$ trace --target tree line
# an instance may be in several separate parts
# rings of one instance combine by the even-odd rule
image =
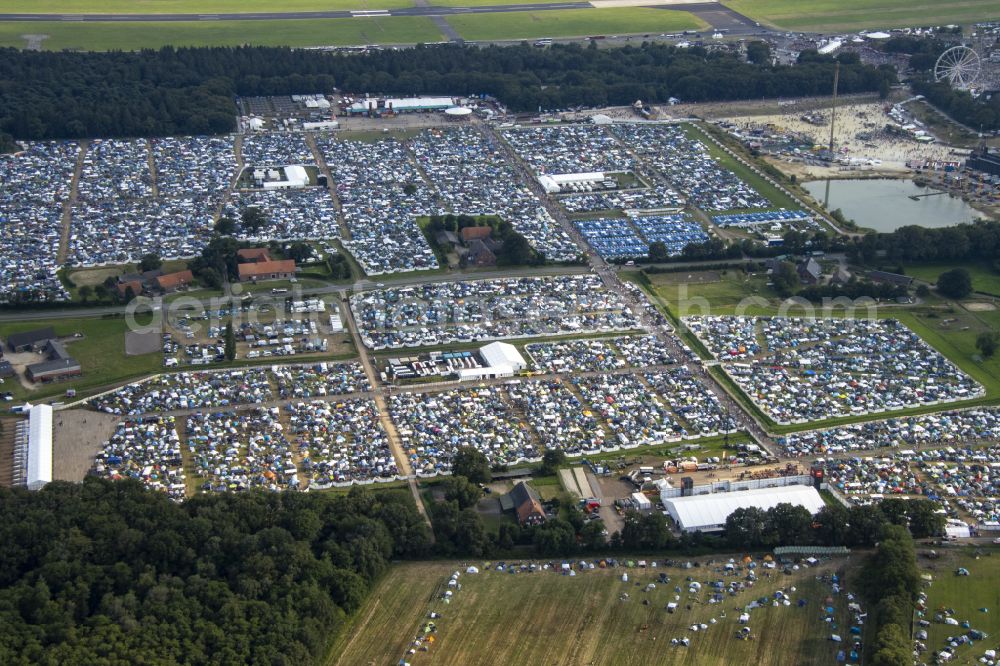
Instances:
[[[357,486],[344,496],[325,493],[235,493],[199,495],[180,505],[134,481],[114,482],[89,478],[83,484],[53,483],[38,492],[0,487],[0,625],[0,664],[60,664],[194,663],[296,665],[322,662],[346,615],[358,609],[375,581],[393,559],[425,556],[430,550],[429,532],[406,491],[370,491]]]
[[[878,258],[892,263],[923,262],[987,262],[1000,271],[1000,220],[978,220],[972,223],[939,228],[927,228],[919,226],[906,226],[889,233],[867,234],[847,246],[846,251],[852,263],[872,264]]]
[[[853,53],[835,58],[804,51],[796,66],[745,63],[733,54],[710,52],[700,47],[681,49],[658,42],[612,49],[587,48],[577,44],[557,44],[542,50],[523,44],[509,47],[440,45],[349,55],[266,47],[165,48],[135,52],[35,52],[0,48],[0,131],[21,139],[46,139],[224,133],[235,129],[235,96],[329,92],[335,87],[352,92],[381,91],[402,94],[494,95],[514,111],[631,104],[637,99],[660,104],[673,96],[689,102],[827,94],[832,86],[834,62],[841,61],[840,90],[844,94],[875,91],[897,81],[894,68],[864,66]]]
[[[911,87],[916,93],[924,96],[928,102],[958,122],[965,125],[974,131],[993,131],[1000,130],[1000,95],[994,94],[988,99],[984,96],[974,97],[967,91],[952,88],[947,82],[936,82],[929,78],[922,78],[911,81]]]
[[[914,663],[910,640],[910,629],[914,607],[920,587],[919,574],[916,563],[914,542],[903,526],[893,525],[886,529],[874,554],[869,558],[861,572],[861,589],[870,609],[868,621],[870,628],[874,628],[874,645],[868,648],[872,666],[910,666]]]

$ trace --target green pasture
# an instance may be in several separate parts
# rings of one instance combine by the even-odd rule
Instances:
[[[67,351],[81,363],[82,375],[69,381],[47,385],[41,384],[34,390],[25,389],[16,378],[7,378],[2,386],[3,390],[13,392],[16,398],[32,400],[64,394],[67,389],[72,388],[80,392],[92,390],[127,379],[154,373],[162,369],[162,355],[155,353],[138,356],[125,356],[125,333],[129,329],[124,318],[91,318],[44,320],[0,324],[0,338],[6,339],[9,334],[52,326],[58,336],[71,336],[78,333],[83,336],[66,344]]]
[[[91,14],[201,14],[275,12],[302,12],[352,10],[385,9],[413,6],[412,0],[283,0],[279,3],[272,0],[34,0],[28,4],[20,0],[0,0],[0,13]]]
[[[796,0],[724,0],[725,5],[762,23],[789,30],[821,32],[850,31],[864,29],[921,26],[939,26],[949,24],[966,24],[997,19],[997,8],[994,0],[945,0],[941,2],[918,1],[916,5],[905,0],[817,0],[807,3]]]
[[[702,29],[708,26],[692,14],[685,12],[646,8],[618,8],[608,9],[549,10],[534,12],[518,12],[491,14],[466,14],[447,17],[447,21],[464,39],[478,41],[490,41],[512,39],[533,39],[618,34],[640,34],[670,32],[688,29]]]
[[[233,46],[247,44],[266,46],[331,46],[373,44],[405,44],[442,41],[442,36],[429,17],[378,17],[364,18],[293,20],[139,22],[70,22],[56,21],[0,22],[0,46],[24,48],[29,42],[23,35],[48,35],[41,43],[43,49],[53,51],[66,49],[99,51],[114,50],[134,50],[167,46]]]

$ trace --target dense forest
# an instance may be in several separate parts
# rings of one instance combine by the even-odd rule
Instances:
[[[391,559],[427,554],[430,535],[406,491],[369,491],[356,487],[347,495],[315,493],[201,495],[182,504],[173,503],[164,494],[146,491],[139,483],[89,480],[82,484],[53,483],[40,492],[0,489],[0,654],[1,664],[162,664],[185,663],[300,665],[322,661],[344,615],[356,609]]]
[[[335,86],[346,91],[409,94],[492,94],[515,111],[647,102],[666,102],[671,96],[690,101],[807,96],[827,93],[832,85],[834,58],[804,51],[797,66],[750,65],[732,55],[646,43],[617,49],[586,48],[578,44],[554,45],[550,48],[442,45],[350,55],[266,47],[161,49],[157,51],[96,53],[40,52],[0,49],[0,130],[20,139],[42,139],[230,132],[235,124],[234,96],[330,92]],[[840,92],[849,93],[881,90],[897,80],[892,67],[875,68],[861,64],[854,54],[841,55]]]

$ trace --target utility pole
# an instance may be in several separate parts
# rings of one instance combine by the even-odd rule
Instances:
[[[835,149],[834,140],[838,88],[839,82],[839,76],[840,62],[838,61],[835,65],[833,89],[833,104],[831,112],[831,123],[829,147],[831,154],[833,154]]]

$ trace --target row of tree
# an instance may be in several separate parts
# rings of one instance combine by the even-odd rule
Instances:
[[[782,545],[871,546],[880,540],[890,526],[902,526],[916,537],[926,537],[941,534],[944,528],[944,517],[936,512],[937,506],[929,500],[922,499],[912,500],[889,498],[876,505],[854,506],[847,508],[836,502],[824,507],[813,517],[805,507],[782,504],[766,511],[754,507],[736,510],[726,520],[726,537],[731,547],[744,549],[769,548]]]
[[[749,64],[728,53],[710,53],[702,48],[679,49],[662,43],[611,49],[585,48],[578,44],[554,45],[550,48],[442,45],[350,55],[266,47],[172,48],[135,52],[36,52],[0,48],[0,130],[20,139],[35,139],[225,133],[235,126],[234,96],[328,92],[336,86],[349,92],[386,91],[401,94],[493,95],[516,111],[630,104],[638,99],[656,103],[675,97],[691,102],[736,99],[809,96],[830,92],[835,58],[805,51],[795,67]],[[894,68],[865,66],[852,54],[841,55],[840,92],[846,93],[878,91],[897,81]]]
[[[871,264],[877,259],[892,263],[939,262],[969,261],[994,263],[1000,255],[1000,220],[978,220],[974,222],[941,228],[927,228],[919,226],[906,226],[889,233],[867,234],[848,245],[846,250],[852,263]]]
[[[869,629],[874,628],[874,646],[870,649],[872,666],[910,666],[914,663],[909,636],[913,612],[919,589],[919,574],[916,563],[914,543],[910,535],[903,526],[893,525],[886,528],[875,552],[866,563],[861,573],[861,587],[864,597],[869,605]]]
[[[180,505],[134,481],[113,482],[88,478],[83,484],[52,483],[40,492],[0,488],[0,626],[0,663],[13,665],[44,664],[207,663],[240,665],[254,663],[298,665],[322,662],[346,614],[356,611],[374,582],[393,559],[426,556],[431,549],[429,532],[406,491],[372,492],[356,487],[345,495],[318,493],[235,493],[200,495]]]

